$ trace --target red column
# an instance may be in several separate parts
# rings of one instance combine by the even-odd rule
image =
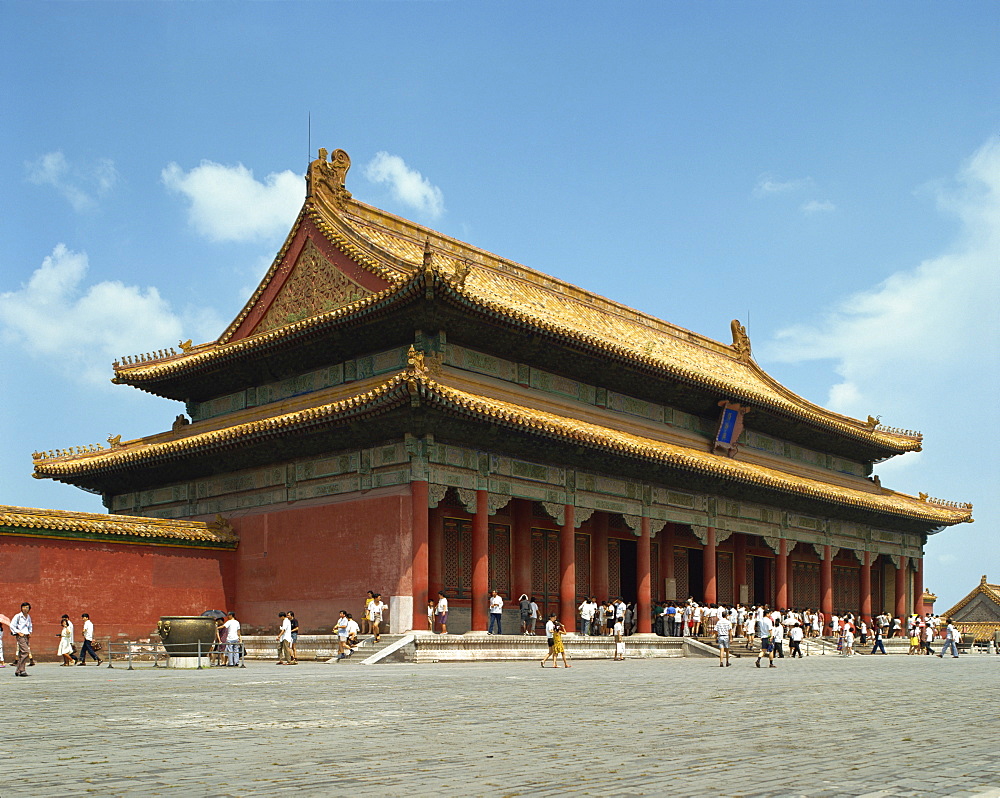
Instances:
[[[790,603],[789,599],[788,582],[788,563],[787,542],[784,538],[779,540],[779,550],[777,554],[776,569],[777,590],[776,591],[776,607],[782,610],[789,608]]]
[[[742,534],[736,533],[734,537],[733,580],[733,594],[737,603],[742,602],[742,596],[741,587],[746,584],[746,537]]]
[[[924,591],[923,584],[923,557],[914,559],[914,569],[913,600],[914,612],[924,615],[925,610],[922,597]]]
[[[477,490],[477,509],[472,521],[472,558],[473,562],[471,596],[471,631],[487,631],[488,591],[488,507],[486,490]]]
[[[867,623],[871,623],[872,613],[871,570],[871,554],[867,551],[863,553],[863,558],[860,575],[860,594],[859,599],[861,616]]]
[[[564,521],[560,534],[560,566],[561,570],[560,593],[560,608],[559,619],[569,632],[575,632],[576,606],[575,536],[574,505],[564,505]]]
[[[428,532],[429,528],[428,485],[427,481],[411,481],[411,529],[412,543],[411,588],[413,605],[412,610],[412,629],[421,630],[426,628],[426,609],[428,597]]]
[[[900,557],[900,566],[896,569],[895,580],[895,617],[903,619],[905,628],[906,606],[906,600],[905,581],[907,565],[907,557]]]
[[[600,512],[594,515],[593,525],[592,550],[591,554],[592,560],[592,579],[591,584],[593,593],[601,602],[608,598],[609,585],[608,570],[608,513]]]
[[[659,556],[660,562],[660,578],[664,580],[675,578],[674,565],[674,528],[672,523],[668,522],[660,534]],[[668,596],[667,600],[676,600],[676,590],[674,596]]]
[[[438,591],[442,590],[443,586],[442,577],[443,522],[443,510],[438,507],[429,510],[428,551],[428,591],[429,597],[436,599]]]
[[[717,579],[716,556],[715,529],[707,526],[706,541],[703,552],[703,566],[704,586],[703,603],[710,604],[717,601]]]
[[[824,548],[820,571],[820,590],[821,604],[820,608],[825,617],[827,624],[833,614],[833,587],[832,554],[831,547],[825,544]],[[821,632],[825,635],[825,629]]]
[[[515,600],[523,593],[531,597],[532,587],[531,558],[530,504],[524,500],[518,499],[513,499],[512,519],[513,523],[513,573],[514,595],[510,597]]]
[[[651,586],[651,544],[650,519],[644,516],[641,520],[640,536],[637,547],[637,559],[636,570],[638,593],[636,611],[638,615],[637,629],[638,633],[651,634],[652,628],[651,613],[652,609]]]

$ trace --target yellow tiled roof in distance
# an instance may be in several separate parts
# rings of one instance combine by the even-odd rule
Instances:
[[[31,534],[31,530],[42,530],[57,537],[63,532],[68,537],[105,538],[110,542],[148,542],[152,545],[194,545],[211,548],[235,548],[239,539],[230,527],[220,519],[215,523],[81,512],[11,506],[0,506],[0,528],[6,527],[17,531],[7,531],[0,534]]]

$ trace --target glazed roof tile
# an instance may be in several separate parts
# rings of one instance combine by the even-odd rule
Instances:
[[[917,498],[866,483],[856,488],[789,473],[773,467],[724,457],[677,443],[660,440],[475,393],[447,384],[447,377],[433,378],[420,358],[405,370],[352,395],[326,402],[331,392],[318,394],[319,404],[283,412],[271,405],[256,409],[262,416],[226,426],[189,425],[174,433],[122,443],[117,448],[53,458],[39,457],[35,462],[35,477],[71,480],[73,476],[140,466],[148,463],[209,452],[241,443],[250,443],[296,430],[342,422],[381,413],[410,402],[412,395],[447,412],[461,414],[539,436],[566,441],[686,471],[780,491],[838,505],[944,525],[971,521],[972,506]]]
[[[895,453],[920,450],[922,437],[917,433],[879,426],[832,412],[794,394],[760,369],[746,351],[702,336],[350,198],[344,189],[323,176],[326,167],[317,160],[310,166],[310,194],[288,240],[308,216],[332,244],[391,283],[391,287],[346,306],[268,332],[233,341],[229,339],[280,267],[288,241],[246,307],[218,341],[183,352],[152,357],[137,363],[115,363],[115,381],[138,385],[210,363],[259,350],[310,329],[361,314],[422,278],[436,280],[436,284],[455,301],[467,303],[529,327],[545,330],[578,344],[714,390],[722,395],[805,421]],[[428,244],[431,272],[427,272]]]
[[[235,548],[239,538],[228,525],[220,519],[213,524],[197,521],[177,520],[10,506],[0,506],[0,527],[21,530],[28,534],[35,530],[50,534],[65,533],[71,537],[105,538],[114,543],[115,538],[127,539],[131,542],[146,540],[153,544],[191,545],[214,548]]]

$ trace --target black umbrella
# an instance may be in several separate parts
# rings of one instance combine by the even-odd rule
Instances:
[[[200,617],[209,617],[216,620],[219,619],[223,619],[226,617],[226,613],[222,611],[216,610],[209,610],[202,613]]]

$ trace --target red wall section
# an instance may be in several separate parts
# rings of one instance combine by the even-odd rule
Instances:
[[[234,552],[10,536],[0,536],[0,612],[12,618],[22,601],[31,602],[34,631],[31,645],[36,658],[55,659],[60,617],[65,612],[73,620],[79,642],[81,629],[80,613],[89,612],[98,638],[149,638],[161,615],[197,615],[209,609],[226,609],[234,601]],[[14,641],[5,633],[5,654],[9,660]]]
[[[236,554],[236,572],[238,584],[237,616],[244,625],[277,629],[277,612],[293,609],[304,633],[329,633],[341,609],[345,609],[360,621],[366,590],[380,591],[387,606],[391,595],[411,595],[411,507],[408,487],[377,496],[367,495],[321,505],[293,507],[229,519],[242,540]]]

